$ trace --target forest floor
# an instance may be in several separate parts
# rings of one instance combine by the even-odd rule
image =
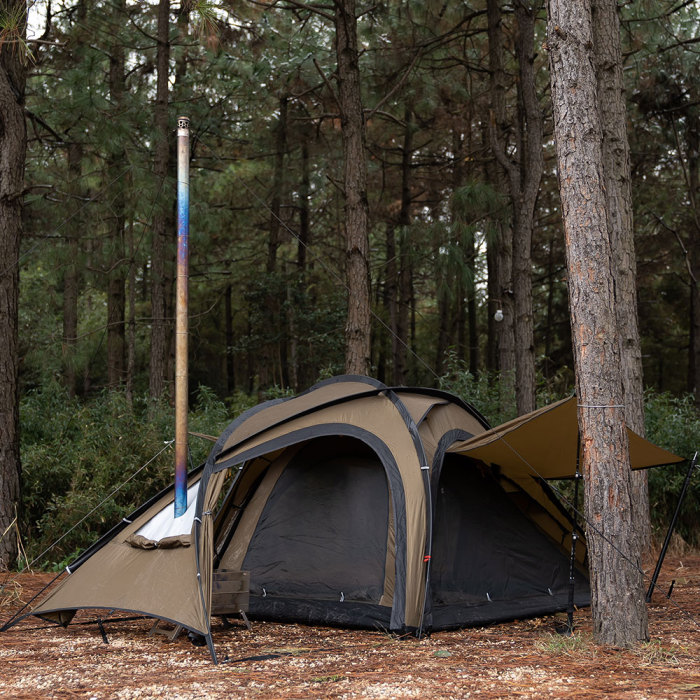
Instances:
[[[66,630],[31,617],[0,636],[0,698],[221,698],[244,697],[285,698],[572,698],[580,699],[608,697],[617,699],[688,698],[700,696],[700,556],[668,556],[649,610],[650,641],[627,651],[598,647],[592,642],[590,610],[576,611],[576,633],[569,638],[556,633],[554,616],[433,634],[421,640],[411,637],[403,639],[381,632],[254,622],[252,632],[237,622],[227,630],[216,620],[212,633],[221,664],[214,666],[205,647],[194,647],[184,634],[171,643],[162,635],[149,635],[151,620],[120,621],[118,613],[103,624],[109,641],[105,644],[98,629],[94,613],[80,615]],[[0,597],[0,620],[4,621],[52,578],[51,574],[0,575],[5,591]],[[675,585],[670,599],[666,596],[673,580]]]

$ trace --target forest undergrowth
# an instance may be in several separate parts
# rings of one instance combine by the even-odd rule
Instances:
[[[22,538],[18,567],[60,570],[73,560],[90,543],[172,480],[174,424],[173,410],[167,401],[155,402],[136,396],[130,403],[123,391],[105,391],[88,399],[70,398],[58,382],[28,393],[21,401],[23,488],[22,508],[13,528],[2,536]],[[691,397],[678,398],[649,391],[646,396],[646,436],[658,445],[690,459],[700,445],[700,422]],[[238,393],[224,400],[202,385],[195,392],[189,416],[190,444],[190,464],[193,468],[204,461],[213,443],[201,435],[217,437],[229,422],[260,399],[275,398],[290,393],[278,388],[260,397]],[[495,425],[514,416],[514,411],[499,393],[498,383],[485,374],[477,376],[454,370],[443,378],[442,385],[470,402]],[[651,516],[656,540],[662,539],[676,504],[688,467],[684,465],[649,470]],[[700,544],[695,524],[700,516],[700,480],[693,479],[677,526],[677,540],[692,548]],[[542,382],[540,405],[559,398]]]

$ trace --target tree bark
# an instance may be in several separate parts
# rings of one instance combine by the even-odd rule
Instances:
[[[282,203],[285,186],[285,156],[287,148],[287,130],[288,98],[285,94],[279,98],[279,117],[276,127],[276,149],[273,176],[268,245],[268,254],[266,268],[269,275],[276,271],[277,252],[281,242],[281,229]]]
[[[520,1],[515,4],[516,26],[516,48],[518,59],[518,127],[514,152],[518,160],[513,160],[507,152],[504,135],[507,129],[505,118],[502,47],[499,10],[497,0],[489,0],[488,11],[493,110],[492,147],[495,155],[508,175],[510,195],[513,211],[512,261],[512,282],[514,349],[517,411],[520,415],[535,409],[534,327],[532,303],[531,260],[531,247],[535,210],[543,168],[543,136],[542,113],[537,96],[534,71],[534,28],[537,6],[531,7]],[[504,325],[510,321],[510,310],[505,302],[508,296],[504,291]]]
[[[687,162],[683,163],[681,142],[679,137],[677,117],[673,116],[673,127],[680,166],[684,169],[690,204],[690,220],[687,239],[687,262],[689,266],[690,286],[688,389],[694,396],[696,408],[700,408],[700,119],[695,110],[685,108],[685,129]]]
[[[309,135],[305,129],[302,134],[301,154],[302,158],[302,167],[301,180],[299,190],[299,231],[297,251],[297,265],[300,279],[303,283],[306,277],[307,255],[307,250],[310,243],[310,178]]]
[[[123,383],[125,376],[125,311],[126,307],[125,286],[125,242],[124,237],[125,215],[125,185],[121,175],[125,161],[125,150],[119,145],[108,157],[109,180],[113,183],[113,195],[111,204],[112,214],[110,221],[109,249],[107,262],[109,266],[107,297],[107,358],[108,386],[116,387]],[[120,119],[123,107],[125,84],[125,50],[117,37],[110,51],[109,87],[113,118]],[[123,21],[125,7],[122,1],[114,5],[113,13],[117,23]]]
[[[386,225],[385,241],[386,253],[385,300],[391,336],[391,384],[396,381],[396,358],[400,355],[399,344],[399,316],[398,312],[399,276],[397,253],[395,225],[393,221],[389,221]]]
[[[170,153],[170,146],[168,136],[168,92],[170,45],[169,38],[170,20],[169,13],[171,0],[160,0],[158,5],[157,26],[157,52],[156,56],[157,78],[154,114],[155,147],[154,158],[154,173],[156,177],[156,184],[162,194],[154,212],[151,255],[151,334],[149,380],[149,396],[153,399],[159,399],[165,390],[167,358],[170,349],[167,340],[166,313],[166,295],[168,290],[166,268],[169,233],[168,229],[170,201],[170,192],[164,185],[168,176]]]
[[[0,0],[0,10],[19,17],[17,37],[10,37],[0,45],[0,248],[2,255],[0,266],[0,571],[13,565],[17,556],[17,532],[9,529],[19,509],[21,489],[21,472],[19,442],[18,342],[19,254],[22,229],[22,203],[26,146],[26,127],[24,113],[24,99],[27,70],[26,57],[19,43],[25,36],[26,24],[26,4],[18,0]]]
[[[346,250],[346,274],[348,289],[348,310],[345,331],[346,348],[345,369],[347,373],[365,375],[370,371],[370,332],[371,324],[368,219],[368,205],[366,185],[365,128],[360,87],[360,77],[355,0],[336,0],[335,5],[335,18],[338,89],[338,94],[341,118],[344,165],[345,222]]]
[[[543,168],[543,140],[542,113],[537,96],[534,71],[534,25],[537,7],[529,7],[523,2],[517,2],[515,6],[516,30],[516,48],[518,60],[518,132],[516,140],[517,163],[508,157],[505,151],[499,150],[497,154],[508,174],[513,214],[513,273],[514,327],[516,386],[516,400],[518,415],[533,411],[536,405],[535,392],[534,330],[531,274],[532,262],[531,251],[535,209]]]
[[[125,393],[128,403],[133,406],[133,390],[136,365],[136,288],[137,284],[136,273],[134,230],[133,221],[130,221],[127,231],[127,243],[129,256],[128,279],[128,311],[126,342],[127,349],[126,356],[126,372]]]
[[[233,318],[232,285],[228,284],[225,289],[225,330],[226,360],[225,364],[226,370],[226,383],[228,395],[232,395],[235,390],[236,385],[234,347],[235,335],[234,337]]]
[[[497,231],[494,245],[495,271],[497,278],[495,284],[497,295],[496,304],[502,311],[504,319],[495,326],[501,394],[501,409],[506,410],[514,389],[515,367],[515,349],[512,270],[513,258],[513,235],[512,226],[498,220],[496,224]],[[489,46],[490,92],[491,108],[489,138],[492,151],[496,157],[494,185],[505,196],[507,192],[506,173],[500,154],[505,152],[505,138],[509,127],[506,115],[505,98],[505,76],[503,56],[504,50],[501,23],[502,15],[499,0],[487,0],[487,11]]]
[[[81,217],[79,212],[81,207],[81,166],[83,153],[82,144],[78,142],[71,142],[68,146],[68,165],[69,181],[68,186],[69,192],[72,197],[71,208],[75,213],[66,229],[67,253],[63,274],[63,350],[64,382],[71,398],[75,395],[77,387],[75,360],[75,350],[77,342],[78,328],[78,240],[81,227]]]
[[[409,317],[411,286],[411,244],[409,227],[411,223],[411,190],[414,122],[412,110],[407,107],[404,112],[404,137],[402,145],[401,180],[401,203],[398,217],[399,237],[398,279],[398,296],[396,306],[395,336],[392,343],[393,384],[397,386],[405,385],[407,380],[407,353],[409,329]]]
[[[597,642],[623,648],[647,638],[647,617],[641,571],[641,552],[635,529],[628,440],[624,418],[619,338],[615,313],[615,264],[609,230],[603,174],[602,135],[592,51],[591,0],[550,0],[547,39],[550,61],[551,83],[560,194],[565,228],[573,343],[579,402],[578,416],[581,439],[594,635]]]
[[[626,125],[627,118],[623,77],[619,18],[616,0],[592,0],[593,33],[598,99],[603,136],[602,147],[604,182],[612,248],[615,260],[615,308],[621,348],[621,363],[626,425],[639,434],[644,436],[644,395],[641,345],[639,336],[636,279],[636,266],[632,202],[630,154]],[[645,471],[636,471],[632,475],[633,495],[638,531],[643,554],[651,549],[651,529],[647,475]]]

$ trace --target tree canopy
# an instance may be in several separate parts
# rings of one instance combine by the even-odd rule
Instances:
[[[4,57],[25,56],[27,140],[18,321],[19,393],[26,400],[59,383],[72,402],[123,388],[127,404],[171,398],[174,372],[175,190],[175,129],[179,114],[191,120],[190,198],[190,385],[193,399],[202,385],[222,399],[306,388],[318,378],[342,372],[346,366],[352,250],[364,249],[354,278],[365,284],[371,322],[359,365],[389,384],[468,386],[489,400],[493,422],[575,389],[564,236],[557,177],[544,2],[484,0],[468,3],[271,0],[216,4],[205,0],[135,2],[131,0],[61,0],[32,5],[27,39],[17,34],[5,2],[0,24]],[[626,99],[641,356],[645,386],[663,394],[700,396],[700,126],[697,9],[693,3],[647,0],[620,7],[622,78]],[[337,38],[343,10],[355,14],[356,108],[362,109],[363,181],[348,184],[347,105],[340,83],[348,77]],[[353,200],[365,220],[362,244],[349,248],[345,215]]]

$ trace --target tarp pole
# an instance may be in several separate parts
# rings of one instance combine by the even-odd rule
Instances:
[[[646,595],[646,600],[647,604],[651,602],[652,595],[673,533],[690,482],[691,477],[696,465],[698,453],[696,452],[690,463],[689,467],[678,501],[677,505],[666,535],[655,569],[651,582]]]
[[[578,536],[577,529],[578,496],[579,490],[579,484],[582,476],[580,472],[580,434],[579,432],[577,442],[576,471],[575,476],[574,491],[572,511],[572,528],[570,558],[569,585],[567,612],[567,634],[572,636],[574,628],[574,620],[573,615],[574,611],[575,591],[575,566],[576,548]]]
[[[188,286],[189,236],[189,118],[182,116],[178,118],[177,139],[177,232],[178,236],[177,253],[176,320],[175,432],[175,484],[174,517],[178,518],[187,511],[188,396]]]

